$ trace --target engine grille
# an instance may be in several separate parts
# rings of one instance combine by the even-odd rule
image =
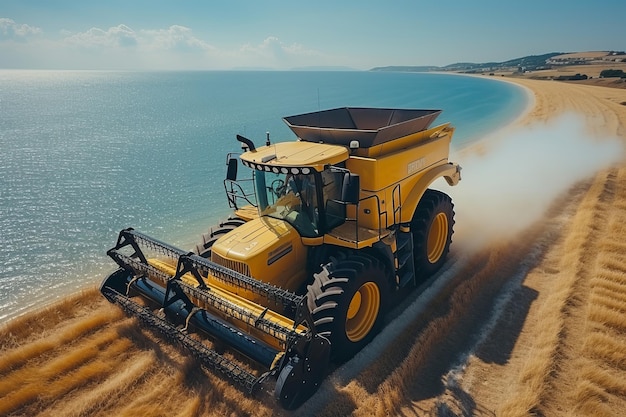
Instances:
[[[217,254],[213,252],[211,255],[211,261],[217,264],[240,273],[247,276],[251,276],[249,270],[248,265],[242,262],[226,259]]]

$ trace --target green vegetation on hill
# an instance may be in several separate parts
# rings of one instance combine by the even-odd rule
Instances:
[[[517,58],[502,62],[472,63],[468,62],[456,63],[441,67],[433,66],[397,66],[377,67],[370,70],[373,71],[404,71],[415,72],[438,71],[463,71],[468,72],[491,71],[496,71],[501,69],[520,68],[531,70],[541,69],[546,67],[546,61],[555,56],[562,55],[564,52],[553,52],[541,55],[533,55]]]
[[[532,55],[501,62],[475,63],[459,63],[453,64],[443,67],[444,69],[449,70],[477,69],[494,70],[500,68],[523,67],[531,68],[542,67],[546,65],[546,61],[551,58],[563,54],[560,52],[553,52],[548,54],[538,55]]]
[[[609,69],[601,71],[600,76],[602,78],[626,78],[626,74],[623,70],[613,69]]]
[[[422,72],[437,71],[442,70],[442,67],[432,66],[387,66],[385,67],[376,67],[371,69],[370,71],[386,71],[407,72]]]

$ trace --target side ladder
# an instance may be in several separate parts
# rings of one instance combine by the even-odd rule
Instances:
[[[397,249],[395,254],[397,266],[398,286],[400,288],[406,287],[408,285],[416,285],[416,277],[413,256],[413,236],[411,232],[404,232],[398,229],[396,239]]]

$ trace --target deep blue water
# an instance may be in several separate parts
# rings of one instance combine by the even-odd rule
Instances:
[[[223,190],[226,154],[240,149],[234,135],[241,134],[263,144],[267,130],[274,141],[295,139],[281,118],[294,114],[346,106],[444,109],[438,122],[451,121],[456,128],[453,146],[460,147],[513,120],[526,106],[526,94],[517,87],[488,79],[438,74],[367,72],[166,72],[162,73],[43,71],[0,71],[0,322],[35,305],[100,281],[114,266],[104,252],[114,244],[119,230],[130,226],[184,248],[192,248],[209,226],[229,213]]]

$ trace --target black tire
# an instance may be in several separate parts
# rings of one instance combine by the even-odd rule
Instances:
[[[446,194],[439,191],[428,189],[423,196],[418,205],[411,222],[411,229],[413,236],[414,265],[418,281],[422,281],[433,275],[442,267],[448,255],[453,234],[454,216],[454,208],[451,198]]]
[[[307,303],[313,319],[316,332],[331,341],[331,355],[334,360],[341,361],[349,359],[371,340],[377,332],[387,299],[391,273],[375,258],[366,254],[352,253],[347,255],[341,254],[322,267],[322,271],[314,275],[314,282],[307,287]]]
[[[196,253],[205,258],[210,260],[211,254],[211,248],[217,239],[226,234],[245,223],[245,220],[237,217],[230,217],[226,220],[221,222],[216,226],[210,228],[208,234],[203,234],[202,239],[203,239],[202,243],[196,246]]]

